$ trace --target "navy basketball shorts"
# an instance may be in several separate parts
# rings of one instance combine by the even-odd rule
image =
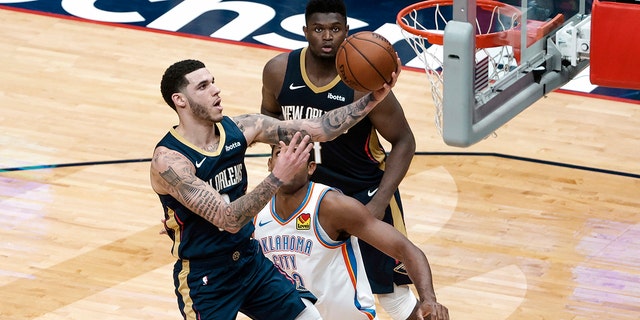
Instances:
[[[394,290],[394,284],[401,285],[412,283],[405,270],[404,265],[365,242],[359,239],[359,243],[364,264],[373,294],[381,294],[392,293]],[[383,221],[392,225],[406,234],[406,229],[404,223],[404,215],[399,190],[396,190],[390,204],[385,210],[385,214]],[[374,195],[377,188],[374,186],[355,194],[351,195],[363,204],[367,204]]]
[[[196,319],[235,320],[239,311],[253,319],[267,319],[281,320],[294,319],[306,307],[301,300],[301,294],[297,291],[293,282],[282,274],[262,253],[256,240],[252,241],[242,249],[208,262],[198,261],[199,262],[178,260],[174,266],[174,281],[178,303],[180,311],[185,319]],[[315,298],[312,294],[310,301],[315,302]]]

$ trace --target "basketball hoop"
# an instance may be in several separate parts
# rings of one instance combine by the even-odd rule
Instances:
[[[505,76],[518,65],[518,44],[514,42],[514,35],[509,33],[518,26],[521,16],[521,11],[514,7],[501,2],[490,0],[476,0],[477,11],[475,26],[476,31],[475,42],[476,48],[474,90],[477,100],[482,100],[482,91],[490,90],[491,84]],[[397,14],[397,23],[402,29],[402,33],[405,39],[423,63],[427,77],[431,84],[431,93],[436,108],[435,123],[438,130],[442,136],[443,110],[443,60],[444,30],[448,22],[453,20],[453,0],[429,0],[413,4],[406,7]]]

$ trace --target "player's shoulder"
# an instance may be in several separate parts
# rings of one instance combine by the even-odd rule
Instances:
[[[362,204],[354,198],[348,196],[343,193],[338,189],[331,187],[327,187],[323,190],[326,190],[322,199],[322,202],[325,207],[336,208],[344,208],[344,206],[349,206]],[[336,210],[330,209],[331,212]],[[336,212],[344,212],[339,210]]]
[[[240,130],[244,132],[248,126],[252,126],[257,122],[260,120],[264,120],[264,116],[260,114],[256,113],[251,113],[247,114],[242,114],[231,117],[230,118]]]
[[[263,88],[275,95],[280,89],[284,80],[287,67],[288,56],[289,54],[288,52],[284,52],[279,54],[272,58],[265,64],[263,69],[262,80]]]
[[[319,206],[318,214],[323,217],[321,223],[323,227],[327,231],[332,228],[341,232],[352,229],[356,225],[358,225],[367,220],[371,216],[368,210],[364,205],[354,198],[346,195],[340,192],[336,189],[332,189],[326,193]],[[350,212],[346,216],[344,212]]]
[[[167,146],[159,145],[154,150],[152,159],[151,164],[152,167],[165,167],[173,163],[179,162],[182,163],[190,163],[186,155],[180,151]]]
[[[255,141],[256,137],[262,133],[265,130],[274,126],[274,121],[277,121],[277,119],[258,113],[253,113],[249,114],[244,114],[231,117],[231,120],[235,122],[235,124],[244,136],[248,145],[252,145]]]
[[[264,67],[264,72],[276,72],[280,71],[284,72],[284,68],[285,68],[288,62],[289,52],[281,52],[283,53],[278,54],[269,60],[267,62]]]

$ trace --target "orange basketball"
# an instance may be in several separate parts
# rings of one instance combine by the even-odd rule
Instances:
[[[374,91],[381,88],[386,83],[390,83],[392,79],[392,73],[397,69],[397,59],[395,50],[392,44],[385,38],[379,34],[368,31],[362,31],[347,37],[337,50],[336,59],[336,67],[341,78],[348,86],[358,91]]]

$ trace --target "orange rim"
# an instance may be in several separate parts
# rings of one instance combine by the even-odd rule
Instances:
[[[438,33],[427,30],[419,30],[406,24],[402,19],[416,9],[416,11],[437,6],[453,6],[453,0],[427,0],[410,5],[401,10],[398,14],[396,20],[399,26],[410,33],[427,39],[430,44],[442,45],[444,40],[444,33]],[[476,35],[476,48],[486,48],[507,45],[509,42],[508,30]],[[519,20],[521,16],[521,11],[513,6],[501,2],[489,0],[476,0],[476,6],[488,11],[492,11],[495,7],[499,7],[501,14],[511,16]]]

